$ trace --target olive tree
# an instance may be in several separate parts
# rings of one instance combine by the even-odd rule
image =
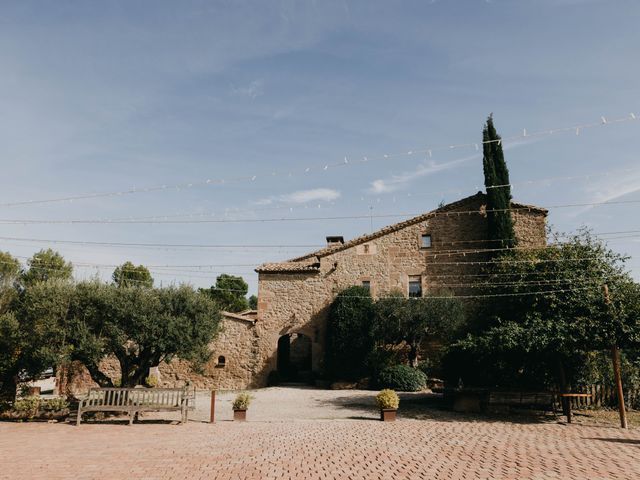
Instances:
[[[95,282],[78,283],[70,325],[70,329],[74,344],[73,357],[86,365],[95,381],[104,386],[112,385],[112,381],[99,370],[100,360],[111,354],[119,361],[122,387],[139,385],[146,377],[150,368],[176,356],[200,364],[210,358],[208,346],[218,331],[219,315],[216,304],[209,298],[188,286],[172,287],[159,289],[106,285]]]

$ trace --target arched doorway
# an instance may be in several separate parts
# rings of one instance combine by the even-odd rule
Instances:
[[[278,341],[277,360],[277,369],[281,379],[285,381],[294,382],[308,381],[311,380],[312,361],[312,342],[309,336],[299,333],[292,333],[281,336]]]

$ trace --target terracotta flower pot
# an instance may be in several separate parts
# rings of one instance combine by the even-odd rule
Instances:
[[[386,422],[391,421],[395,421],[396,419],[396,414],[397,410],[395,409],[381,409],[381,420]]]
[[[234,409],[234,421],[246,421],[246,409],[238,410]]]

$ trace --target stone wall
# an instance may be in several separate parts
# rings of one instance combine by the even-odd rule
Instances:
[[[240,389],[254,386],[255,373],[258,368],[257,359],[257,332],[255,324],[251,321],[222,317],[222,328],[217,337],[210,345],[212,356],[209,362],[199,371],[194,370],[188,362],[176,358],[168,363],[161,363],[159,367],[160,386],[171,387],[184,385],[187,380],[200,389]]]

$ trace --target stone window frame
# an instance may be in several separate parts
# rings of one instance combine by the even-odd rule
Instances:
[[[223,355],[219,355],[217,359],[216,368],[225,368],[227,364],[226,359],[227,358]]]
[[[407,297],[418,298],[422,298],[424,295],[424,276],[421,274],[414,275],[407,275]],[[411,283],[415,283],[417,278],[420,288],[420,295],[411,297]],[[413,282],[412,280],[413,277]]]
[[[429,231],[424,230],[426,231],[421,231],[418,235],[418,241],[419,249],[424,251],[429,250],[433,248],[433,234]],[[430,238],[430,246],[427,247],[423,246],[423,237],[424,237],[427,236]]]
[[[377,253],[377,246],[375,242],[369,241],[356,246],[356,254],[359,255],[369,256],[378,254]]]
[[[363,282],[369,282],[369,291],[371,296],[374,297],[375,295],[375,288],[373,279],[369,276],[363,276],[358,279],[359,284],[357,285],[363,287],[364,287]]]

